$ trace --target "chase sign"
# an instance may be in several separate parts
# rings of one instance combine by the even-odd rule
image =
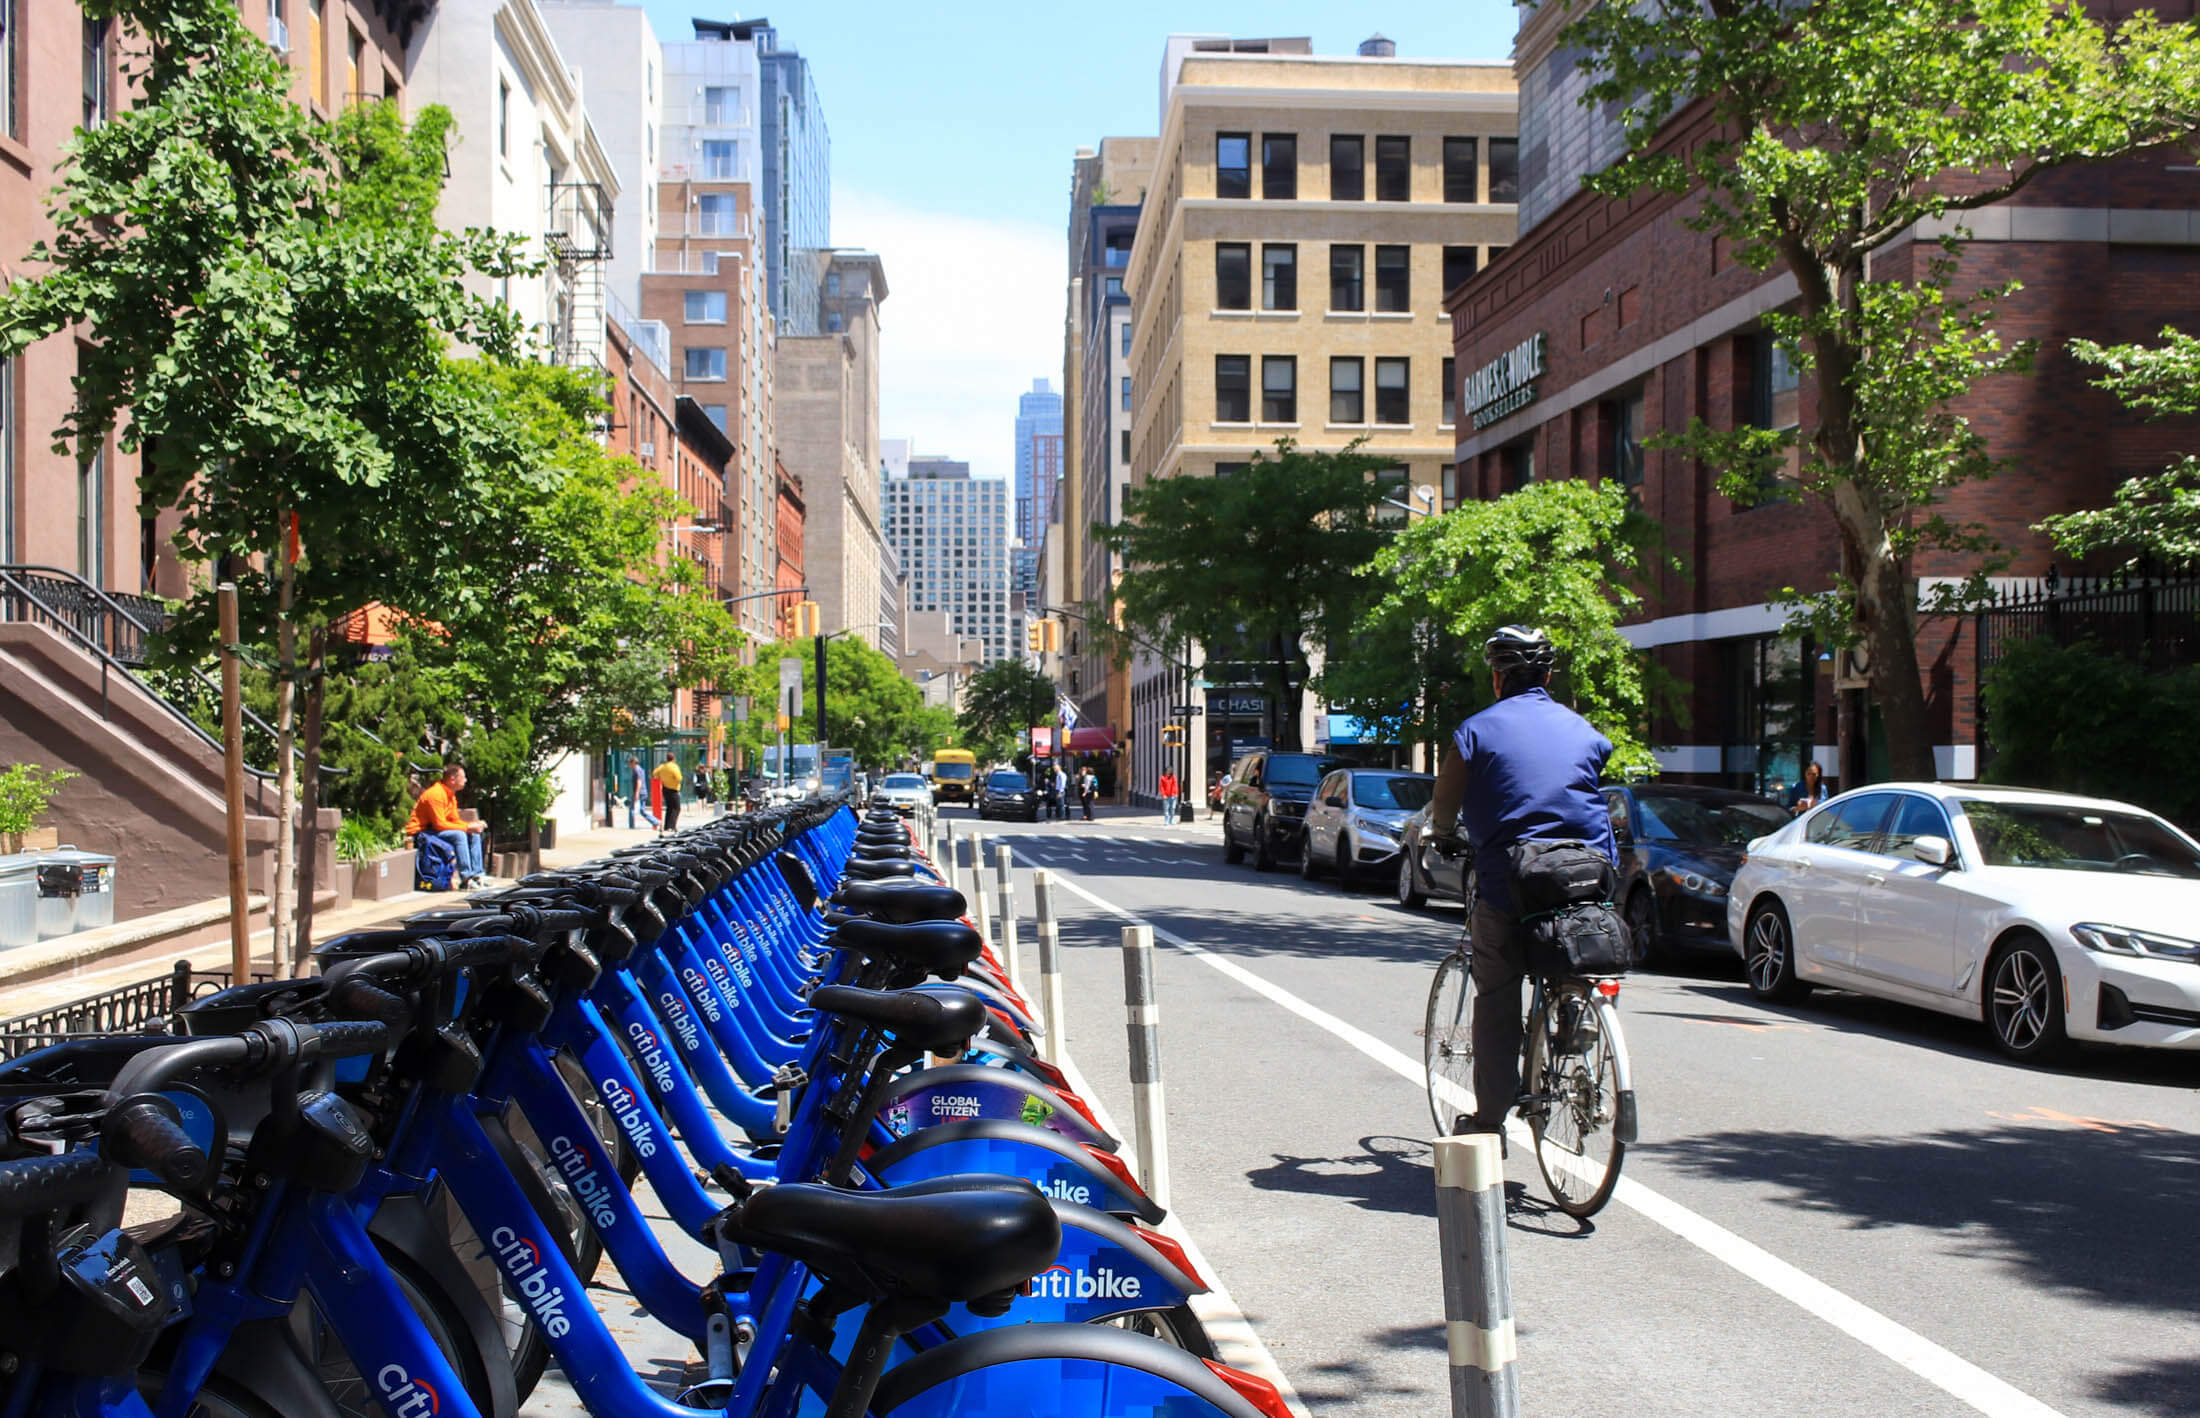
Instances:
[[[1536,382],[1546,371],[1546,334],[1537,333],[1473,372],[1466,378],[1460,402],[1471,411],[1473,428],[1482,429],[1533,402],[1537,395]]]

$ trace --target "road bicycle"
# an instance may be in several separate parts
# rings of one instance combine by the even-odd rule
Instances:
[[[1535,974],[1522,1038],[1521,1087],[1512,1109],[1528,1126],[1539,1170],[1556,1206],[1574,1217],[1591,1218],[1607,1204],[1618,1181],[1627,1147],[1636,1137],[1636,1108],[1629,1061],[1617,1010],[1618,978]],[[1432,1118],[1440,1135],[1466,1132],[1473,1110],[1472,890],[1470,886],[1466,927],[1432,979],[1424,1021],[1424,1068]]]

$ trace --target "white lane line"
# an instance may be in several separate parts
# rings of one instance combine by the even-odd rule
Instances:
[[[1990,1418],[2063,1418],[2059,1411],[1685,1206],[1632,1179],[1621,1178],[1614,1199]],[[1417,1086],[1426,1086],[1425,1067],[1394,1047],[1225,958],[1160,927],[1152,926],[1155,938],[1181,950],[1336,1037]],[[1152,925],[1135,913],[1095,895],[1070,878],[1059,878],[1060,885],[1102,910],[1133,923]]]

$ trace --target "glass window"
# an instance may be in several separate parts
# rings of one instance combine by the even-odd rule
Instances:
[[[1133,327],[1130,323],[1126,322],[1120,326],[1120,355],[1126,358],[1131,354]]]
[[[1642,822],[1643,840],[1701,846],[1746,846],[1750,841],[1774,832],[1791,821],[1786,810],[1769,801],[1739,796],[1731,798],[1685,796],[1648,790],[1637,792],[1636,803]]]
[[[724,291],[708,290],[689,290],[684,293],[684,319],[689,323],[723,323],[726,319],[726,295]]]
[[[1470,245],[1447,245],[1442,248],[1442,282],[1445,295],[1457,288],[1474,275],[1477,269],[1477,248]]]
[[[1357,245],[1331,245],[1330,250],[1331,280],[1330,308],[1335,311],[1364,311],[1364,247]]]
[[[714,126],[732,125],[738,121],[739,93],[737,86],[706,86],[704,90],[704,124]]]
[[[683,350],[684,372],[685,377],[692,380],[723,380],[726,376],[726,350],[722,347],[699,347],[689,346]]]
[[[826,273],[824,294],[830,298],[838,298],[841,294],[841,274],[836,271]]]
[[[1416,811],[1431,800],[1433,793],[1433,780],[1419,776],[1397,776],[1369,773],[1355,773],[1350,775],[1352,798],[1358,806],[1375,810]]]
[[[1111,276],[1105,279],[1105,295],[1112,297],[1119,297],[1125,294],[1123,278]]]
[[[16,77],[18,52],[20,47],[15,12],[22,0],[0,0],[0,132],[12,137],[20,136]]]
[[[106,449],[103,441],[93,447],[89,457],[79,463],[77,522],[77,574],[95,585],[104,586],[104,511],[106,472]]]
[[[1120,432],[1120,463],[1127,469],[1131,460],[1131,432],[1127,429]]]
[[[722,432],[726,430],[728,415],[728,406],[721,404],[706,404],[701,406],[704,413],[715,426]]]
[[[1500,454],[1505,491],[1517,491],[1533,482],[1536,475],[1534,447],[1531,440],[1506,446]]]
[[[1376,140],[1376,199],[1380,201],[1410,201],[1410,139],[1404,136],[1379,136]]]
[[[1945,812],[1935,800],[1916,794],[1903,794],[1893,822],[1879,849],[1886,856],[1915,857],[1914,847],[1918,838],[1928,836],[1941,838],[1953,844],[1953,834]]]
[[[1492,203],[1516,203],[1518,199],[1519,179],[1518,140],[1514,138],[1494,138],[1489,139],[1489,186],[1488,201]]]
[[[737,210],[733,194],[704,194],[697,197],[697,235],[736,235]]]
[[[361,77],[366,42],[357,30],[347,27],[346,60],[346,105],[355,104],[365,97]]]
[[[732,140],[713,140],[702,141],[702,177],[707,180],[732,180],[735,176],[736,154],[736,143]]]
[[[1330,198],[1339,201],[1359,201],[1365,198],[1365,138],[1360,135],[1335,135],[1330,138]]]
[[[1478,142],[1477,138],[1448,136],[1443,139],[1443,200],[1448,203],[1473,203],[1478,201]]]
[[[1296,245],[1270,243],[1263,245],[1263,309],[1287,311],[1296,309]]]
[[[1374,510],[1373,515],[1378,525],[1401,526],[1408,522],[1411,515],[1409,511],[1410,476],[1409,469],[1403,466],[1394,466],[1376,471],[1374,478],[1379,494],[1383,500]]]
[[[1265,356],[1262,360],[1262,421],[1272,423],[1291,423],[1297,420],[1296,397],[1296,358],[1292,356]]]
[[[1375,363],[1375,423],[1406,425],[1411,422],[1410,405],[1410,361],[1406,358],[1376,358]]]
[[[1644,414],[1642,389],[1637,388],[1608,403],[1611,420],[1611,458],[1608,475],[1623,486],[1639,486],[1644,478],[1643,418]]]
[[[1806,827],[1806,839],[1812,844],[1854,850],[1870,850],[1881,829],[1900,795],[1886,792],[1869,792],[1838,801],[1816,811]]]
[[[1251,247],[1249,243],[1217,243],[1215,250],[1217,295],[1216,304],[1220,310],[1251,309],[1251,277],[1250,273]]]
[[[1219,133],[1217,137],[1216,160],[1217,167],[1216,194],[1223,198],[1249,198],[1251,194],[1250,158],[1251,142],[1249,133]]]
[[[305,57],[309,95],[312,101],[325,109],[328,105],[326,63],[323,47],[325,0],[308,0],[307,13],[307,39]],[[0,0],[0,16],[3,16],[9,0]]]
[[[1440,423],[1445,426],[1456,425],[1457,392],[1456,367],[1455,358],[1447,356],[1442,359],[1441,365],[1442,385]]]
[[[1296,198],[1296,140],[1294,134],[1262,134],[1262,198],[1269,200],[1287,200]]]
[[[1410,248],[1402,245],[1380,245],[1375,248],[1375,290],[1377,311],[1406,312],[1411,310],[1410,271]]]
[[[1233,476],[1242,474],[1249,470],[1250,464],[1246,462],[1219,462],[1214,465],[1214,476],[1219,478]]]
[[[1132,408],[1132,378],[1124,375],[1120,380],[1120,407],[1123,412],[1130,412]]]
[[[2189,841],[2157,818],[2139,813],[2055,804],[1959,800],[1958,805],[1969,820],[1985,865],[2045,869],[2129,872],[2190,878],[2200,877],[2200,855]]]
[[[838,333],[844,331],[844,315],[838,311],[828,312],[826,319],[826,328],[828,332]]]
[[[1252,421],[1250,397],[1250,357],[1246,355],[1217,355],[1215,361],[1216,422],[1247,423]]]
[[[1358,357],[1338,357],[1331,360],[1330,379],[1330,422],[1342,424],[1360,424],[1365,422],[1364,393],[1364,361]]]
[[[509,81],[499,78],[495,129],[497,153],[501,156],[509,157],[510,96],[511,92]]]
[[[109,47],[110,21],[87,19],[83,21],[82,86],[81,126],[87,130],[96,128],[111,115],[109,87]]]
[[[1799,374],[1787,348],[1768,333],[1759,333],[1750,339],[1751,373],[1751,421],[1757,428],[1792,432],[1799,427]],[[1792,483],[1800,478],[1801,441],[1793,440],[1783,449],[1780,464],[1765,471],[1760,487],[1759,502],[1775,500],[1783,482]]]
[[[1461,490],[1457,463],[1446,463],[1441,467],[1440,486],[1442,510],[1447,512],[1455,509],[1460,503]]]

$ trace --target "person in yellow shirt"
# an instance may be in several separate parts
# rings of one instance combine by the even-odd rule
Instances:
[[[666,832],[676,831],[680,813],[682,774],[674,755],[668,753],[651,775],[661,788],[663,801],[662,830]]]
[[[447,764],[440,777],[420,795],[404,827],[403,834],[409,841],[419,834],[434,835],[451,847],[458,865],[454,888],[464,889],[483,881],[483,823],[466,821],[460,814],[455,796],[468,782],[462,764]]]

